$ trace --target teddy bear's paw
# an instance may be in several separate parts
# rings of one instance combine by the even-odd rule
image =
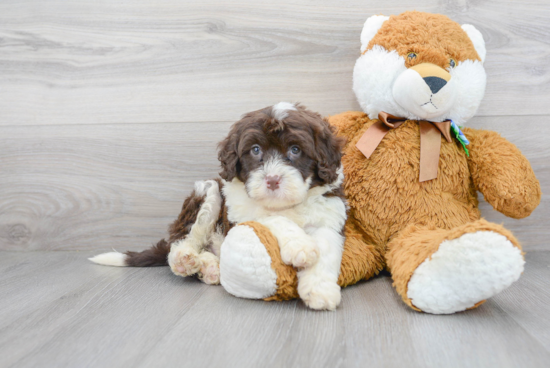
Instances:
[[[341,288],[337,283],[324,280],[316,280],[314,277],[309,279],[300,279],[298,286],[298,292],[300,297],[309,308],[317,310],[335,310],[341,301]]]
[[[408,284],[407,296],[411,299],[413,305],[425,312],[437,314],[448,314],[465,310],[474,306],[480,302],[493,296],[509,286],[520,277],[524,267],[524,261],[521,251],[510,242],[504,235],[491,231],[478,231],[474,233],[467,233],[458,238],[442,242],[438,250],[423,262],[414,272]]]
[[[173,273],[179,276],[183,276],[184,277],[196,274],[200,270],[202,266],[202,262],[197,251],[190,246],[184,243],[179,245],[172,247],[168,257],[168,262],[170,266]]]
[[[209,252],[202,252],[199,256],[201,263],[201,267],[197,275],[200,280],[207,284],[214,285],[218,285],[220,282],[220,274],[219,261],[218,257],[213,254]]]
[[[291,265],[297,268],[308,268],[312,266],[317,262],[319,255],[319,251],[312,237],[308,236],[304,236],[296,239],[291,239],[285,243],[281,250],[281,258],[284,263],[288,265]]]

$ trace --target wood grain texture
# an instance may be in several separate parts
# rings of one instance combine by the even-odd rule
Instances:
[[[233,2],[210,0],[196,2],[169,0],[138,0],[127,2],[91,2],[20,0],[5,0],[0,6],[0,125],[27,125],[184,122],[235,120],[244,112],[285,100],[300,101],[326,115],[359,108],[351,89],[352,70],[359,53],[359,38],[364,21],[372,14],[397,14],[410,9],[445,14],[460,23],[471,23],[481,31],[487,42],[488,89],[478,116],[550,114],[550,63],[550,5],[547,0],[511,1],[461,1],[419,0],[412,3],[403,0],[368,3],[362,0],[351,0],[344,3],[328,0],[284,1],[248,0]]]
[[[134,124],[71,126],[38,126],[29,131],[27,127],[0,127],[0,166],[3,174],[0,178],[0,244],[1,248],[34,250],[39,249],[107,249],[114,247],[134,248],[147,246],[164,236],[167,226],[176,218],[184,199],[190,192],[195,181],[214,177],[219,170],[215,150],[216,143],[227,133],[229,123],[192,123],[186,124]]]
[[[383,276],[343,290],[343,302],[335,312],[317,312],[309,310],[300,301],[268,302],[240,299],[230,296],[221,287],[207,286],[195,280],[176,277],[166,267],[143,269],[104,267],[86,261],[91,252],[5,252],[0,252],[0,296],[0,367],[73,367],[77,366],[124,367],[174,366],[183,367],[364,367],[367,362],[370,367],[546,367],[550,357],[548,349],[549,305],[546,291],[550,285],[550,252],[534,252],[527,255],[526,270],[519,282],[475,310],[448,316],[439,316],[417,313],[406,307],[392,288],[390,277]]]
[[[168,268],[136,269],[89,267],[85,254],[58,252],[45,253],[37,252],[25,252],[9,263],[15,264],[18,272],[12,276],[11,272],[4,272],[0,286],[3,295],[0,311],[0,348],[2,359],[0,366],[34,367],[38,366],[67,367],[96,365],[94,360],[106,355],[113,364],[117,364],[117,357],[122,360],[129,350],[136,359],[155,341],[154,330],[157,339],[169,330],[172,324],[179,320],[207,289],[205,284],[171,276]]]
[[[232,122],[212,123],[136,124],[41,126],[0,127],[0,165],[2,172],[0,176],[0,249],[21,250],[120,249],[143,249],[165,236],[166,228],[177,216],[184,198],[189,194],[195,181],[215,177],[219,170],[215,152],[217,142],[225,136]],[[540,122],[547,120],[546,116],[528,117],[479,117],[472,120],[470,126],[496,130],[517,145],[531,162],[545,193],[550,193],[550,149],[546,138],[550,133],[550,126]],[[541,206],[529,217],[520,221],[508,218],[492,209],[487,203],[481,202],[482,213],[488,220],[504,224],[516,233],[526,250],[550,249],[547,239],[549,235],[550,197],[545,194]]]

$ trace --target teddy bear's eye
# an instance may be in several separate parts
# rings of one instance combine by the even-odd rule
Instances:
[[[410,62],[416,59],[417,58],[417,54],[413,52],[409,52],[411,53],[408,53],[407,57],[409,62]]]
[[[454,68],[456,65],[456,63],[454,59],[452,57],[449,62],[450,68]]]

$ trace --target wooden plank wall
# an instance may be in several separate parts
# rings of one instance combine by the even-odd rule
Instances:
[[[484,34],[488,51],[487,61],[488,85],[485,99],[470,126],[496,130],[519,146],[532,163],[545,193],[550,192],[549,144],[550,90],[550,5],[547,0],[511,1],[416,1],[390,0],[382,2],[317,0],[313,1],[207,0],[193,2],[172,0],[95,1],[5,0],[0,3],[0,249],[21,250],[142,249],[164,235],[167,224],[173,220],[194,181],[217,175],[215,146],[241,114],[284,100],[301,103],[326,115],[359,108],[351,89],[352,68],[359,53],[359,37],[364,20],[372,14],[396,14],[411,9],[444,14],[461,23],[472,23]],[[549,197],[545,194],[541,205],[530,218],[519,221],[507,219],[482,202],[482,212],[490,221],[503,222],[519,236],[527,250],[549,249]]]

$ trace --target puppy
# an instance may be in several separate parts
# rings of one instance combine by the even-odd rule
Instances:
[[[301,298],[309,307],[316,309],[335,309],[340,302],[340,288],[337,283],[339,274],[344,242],[343,230],[346,219],[346,204],[342,190],[343,176],[341,157],[342,140],[336,137],[325,119],[299,105],[282,102],[273,106],[245,114],[242,119],[233,125],[228,135],[219,145],[218,157],[221,163],[220,179],[197,182],[194,190],[185,201],[178,219],[169,227],[169,238],[142,252],[109,252],[90,258],[92,262],[105,265],[143,267],[169,265],[174,274],[181,276],[195,276],[207,284],[220,284],[219,264],[220,249],[226,235],[233,225],[247,221],[256,221],[269,228],[278,241],[283,262],[298,269],[298,291]]]

